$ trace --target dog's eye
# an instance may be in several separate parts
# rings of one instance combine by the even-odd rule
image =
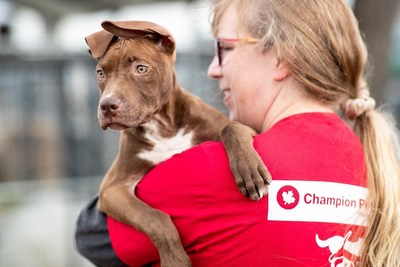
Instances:
[[[104,79],[105,78],[105,74],[103,70],[98,70],[97,69],[96,74],[99,79]]]
[[[138,65],[136,68],[136,69],[139,74],[143,74],[147,72],[148,71],[148,67],[144,65]]]

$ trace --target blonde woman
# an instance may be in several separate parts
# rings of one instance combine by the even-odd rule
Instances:
[[[137,189],[138,196],[151,205],[170,214],[181,235],[182,243],[195,266],[400,266],[400,194],[399,143],[395,128],[389,116],[375,107],[375,101],[371,98],[365,75],[367,52],[352,12],[343,0],[215,0],[212,26],[216,39],[216,54],[208,70],[209,76],[217,80],[230,114],[230,118],[254,129],[259,133],[254,139],[254,146],[271,172],[272,180],[268,195],[258,201],[252,201],[240,193],[229,170],[228,161],[222,144],[210,142],[191,149],[159,165],[141,181]],[[105,219],[112,246],[119,260],[130,266],[159,265],[157,251],[147,238],[140,233],[110,218]],[[88,240],[95,235],[83,221],[92,221],[82,214],[76,238],[80,252],[101,266],[106,266],[105,261],[95,257],[96,245]]]

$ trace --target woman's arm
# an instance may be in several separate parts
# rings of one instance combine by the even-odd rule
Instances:
[[[107,224],[107,217],[97,209],[98,196],[95,196],[82,210],[80,213],[76,223],[75,238],[75,245],[78,252],[84,257],[90,261],[95,265],[101,267],[127,267],[116,255],[111,245]]]
[[[225,151],[221,143],[210,142],[176,155],[171,159],[160,164],[149,172],[141,181],[136,188],[136,194],[141,200],[171,216],[181,236],[181,240],[189,255],[203,250],[200,245],[204,239],[202,224],[206,218],[217,221],[221,213],[219,207],[221,199],[214,196],[219,196],[224,200],[226,194],[230,195],[234,192],[238,197],[242,198],[231,175]],[[121,260],[130,266],[139,266],[148,265],[152,263],[159,264],[159,258],[158,251],[147,236],[131,227],[101,213],[96,209],[97,197],[81,212],[77,223],[76,240],[77,249],[80,253],[98,266],[124,266]],[[220,177],[228,176],[223,182],[219,181]]]

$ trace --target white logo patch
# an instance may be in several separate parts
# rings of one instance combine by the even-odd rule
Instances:
[[[270,185],[268,197],[268,220],[275,221],[289,221],[312,222],[340,223],[363,226],[366,220],[365,213],[365,204],[367,193],[367,189],[363,187],[345,184],[328,182],[288,180],[274,180]]]

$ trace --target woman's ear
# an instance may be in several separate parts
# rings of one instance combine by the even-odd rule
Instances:
[[[282,81],[287,78],[290,74],[289,70],[288,69],[284,63],[280,62],[278,62],[275,70],[274,79],[276,81]]]

